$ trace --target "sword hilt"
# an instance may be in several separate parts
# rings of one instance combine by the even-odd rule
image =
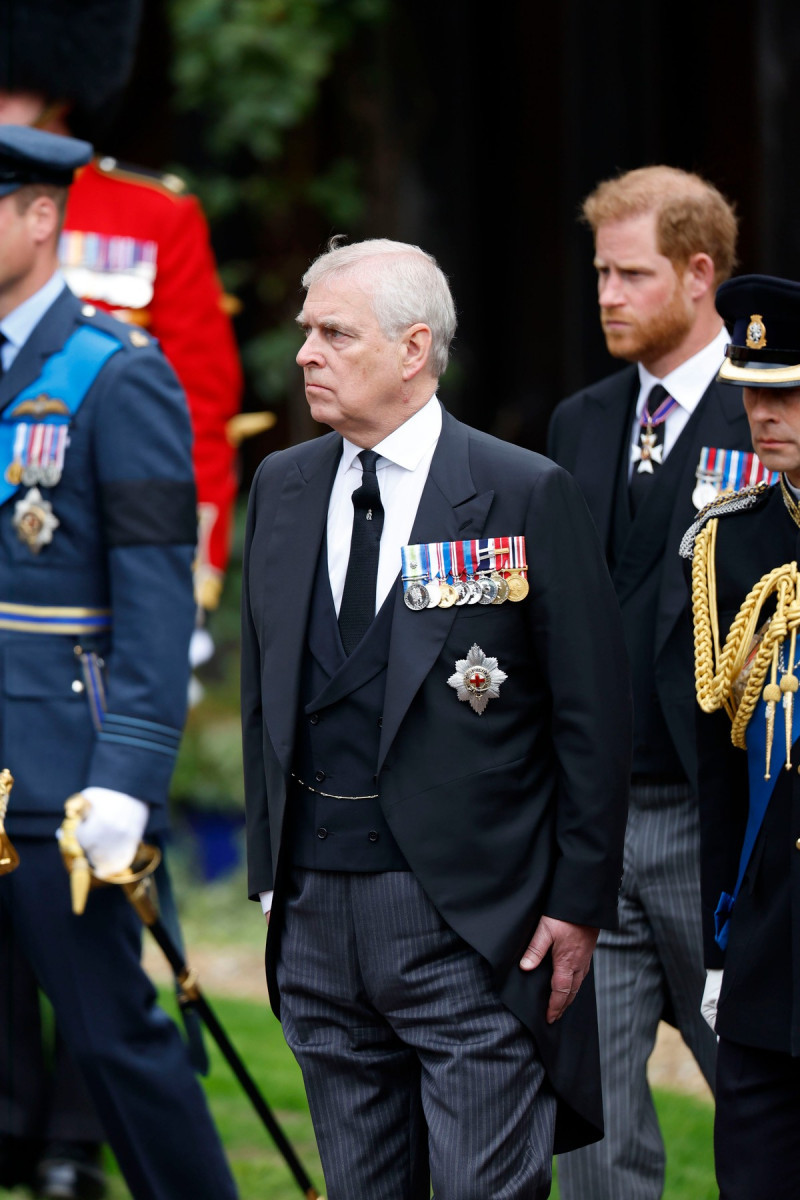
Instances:
[[[141,842],[132,863],[124,870],[102,878],[95,875],[77,836],[77,829],[90,810],[89,801],[80,793],[76,793],[65,802],[65,816],[59,831],[59,845],[64,864],[69,874],[73,914],[80,915],[84,912],[90,888],[113,884],[128,887],[136,885],[153,873],[161,862],[161,852],[157,847]]]
[[[19,856],[5,831],[4,823],[11,789],[14,782],[14,777],[8,769],[4,768],[0,773],[0,875],[10,873],[19,865]]]

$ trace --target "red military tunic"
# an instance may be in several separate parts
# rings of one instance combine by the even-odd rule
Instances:
[[[187,393],[194,436],[193,456],[199,504],[199,541],[195,588],[199,603],[206,608],[216,607],[228,558],[233,504],[236,492],[235,451],[226,438],[226,422],[240,410],[241,371],[231,323],[222,306],[223,297],[204,216],[197,200],[183,191],[183,183],[174,176],[152,175],[137,168],[120,168],[113,158],[95,159],[78,174],[70,190],[60,254],[68,284],[76,294],[119,317],[145,327],[160,343]]]

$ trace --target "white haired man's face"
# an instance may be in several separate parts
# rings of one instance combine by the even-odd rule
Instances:
[[[330,426],[354,443],[366,448],[374,446],[407,419],[413,410],[405,369],[408,349],[406,336],[394,341],[383,333],[373,308],[366,274],[347,274],[326,277],[310,286],[302,310],[297,320],[306,338],[296,358],[304,373],[306,396],[313,419]]]

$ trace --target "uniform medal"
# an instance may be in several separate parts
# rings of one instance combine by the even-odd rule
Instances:
[[[497,658],[487,657],[477,644],[473,644],[466,658],[455,661],[455,673],[448,678],[448,685],[455,689],[459,700],[468,702],[473,711],[479,715],[483,713],[490,699],[499,697],[500,686],[507,678],[507,674],[499,669]]]
[[[53,541],[53,533],[60,523],[53,513],[52,504],[42,498],[38,488],[31,488],[23,499],[16,502],[13,524],[21,541],[25,542],[33,554],[38,554],[42,547]]]

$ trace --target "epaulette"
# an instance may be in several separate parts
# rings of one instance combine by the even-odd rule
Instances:
[[[87,322],[117,338],[121,345],[140,349],[153,345],[155,340],[138,326],[132,326],[90,303],[84,303],[81,307],[81,315]]]
[[[119,162],[115,157],[104,156],[95,160],[96,167],[102,174],[155,189],[173,198],[183,195],[187,191],[185,182],[177,175],[136,165]]]
[[[772,486],[763,481],[734,493],[724,493],[714,498],[699,511],[694,521],[683,536],[679,549],[681,558],[692,559],[697,536],[704,526],[710,519],[755,507]]]

